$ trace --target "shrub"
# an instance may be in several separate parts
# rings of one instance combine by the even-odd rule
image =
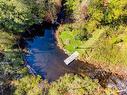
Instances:
[[[62,77],[55,82],[51,83],[51,85],[49,89],[49,94],[47,95],[109,95],[109,93],[112,94],[110,93],[114,93],[114,95],[118,95],[117,94],[116,90],[106,89],[105,90],[102,88],[101,87],[97,82],[98,81],[94,81],[90,79],[90,78],[86,76],[83,78],[77,75],[70,74],[66,74],[66,75]],[[113,92],[110,92],[111,91]]]
[[[42,80],[40,76],[34,77],[36,76],[26,76],[14,82],[14,84],[16,88],[14,95],[43,95],[41,94],[45,92],[43,92],[43,88],[46,84],[46,83],[45,81],[42,85]]]

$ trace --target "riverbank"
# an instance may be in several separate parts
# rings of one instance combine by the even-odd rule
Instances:
[[[108,89],[115,91],[115,90],[109,88],[105,88],[109,78],[111,74],[106,72],[98,71],[97,72],[97,68],[94,67],[87,63],[86,63],[85,67],[83,64],[84,62],[77,60],[72,62],[72,64],[68,65],[69,66],[65,65],[64,61],[68,56],[64,51],[57,46],[56,41],[56,37],[55,35],[57,34],[55,30],[53,30],[52,26],[49,28],[44,28],[44,36],[35,36],[29,39],[26,39],[25,42],[27,43],[26,47],[30,52],[30,54],[25,54],[25,58],[27,59],[27,64],[31,67],[36,71],[37,75],[41,75],[41,77],[49,82],[51,87],[49,90],[49,93],[51,93],[50,90],[56,91],[57,88],[56,88],[59,83],[62,82],[64,85],[64,81],[66,83],[65,86],[65,87],[69,87],[68,86],[72,80],[72,84],[70,85],[75,85],[77,84],[73,83],[73,79],[71,79],[71,77],[68,77],[70,73],[72,74],[72,78],[74,77],[76,78],[75,80],[76,82],[78,77],[78,79],[84,79],[80,81],[86,80],[89,85],[90,83],[90,87],[94,86],[97,82],[98,87],[104,91]],[[102,92],[100,90],[99,93],[106,93],[107,92]],[[61,84],[59,88],[58,86],[58,89],[61,89]],[[85,92],[89,94],[89,90]],[[64,76],[66,79],[68,80],[64,80]],[[63,93],[58,91],[57,93]],[[94,93],[98,93],[98,92],[91,92]],[[81,91],[77,90],[75,90],[79,92]],[[69,89],[73,89],[72,87]],[[77,77],[75,77],[76,74]],[[81,85],[82,85],[82,83],[81,81]],[[54,86],[55,88],[55,89],[53,88]],[[92,91],[93,88],[91,88]],[[85,90],[83,89],[82,89],[83,91]],[[81,94],[80,94],[78,95],[83,95]],[[63,89],[62,91],[64,91]],[[85,93],[84,91],[83,93]],[[117,89],[116,90],[117,92]]]
[[[120,64],[115,65],[117,64],[104,63],[100,61],[94,60],[87,58],[83,58],[83,57],[81,54],[78,58],[79,60],[85,62],[83,63],[88,63],[92,65],[97,68],[103,69],[105,71],[110,72],[114,75],[117,75],[122,78],[127,79],[127,75],[126,64],[125,66]],[[61,39],[60,35],[61,37],[61,32],[63,31],[61,31],[63,28],[62,29],[58,30],[60,29],[57,30],[56,35],[57,42],[57,46],[61,49],[68,55],[69,55],[72,53],[68,51],[66,47],[65,49],[66,44],[65,46],[67,38],[66,39],[66,40]],[[61,25],[60,28],[65,26],[63,25]],[[83,52],[81,51],[77,50],[80,52]]]

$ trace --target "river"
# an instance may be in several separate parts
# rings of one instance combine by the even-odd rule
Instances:
[[[69,73],[74,71],[69,67],[71,66],[66,66],[64,62],[64,59],[67,58],[67,55],[63,54],[65,53],[57,47],[55,38],[54,34],[54,30],[51,28],[53,27],[46,29],[44,31],[44,36],[36,36],[33,38],[27,39],[27,45],[28,43],[27,48],[28,48],[30,53],[25,56],[27,60],[27,61],[32,68],[45,79],[49,79],[47,80],[52,81],[58,79],[58,78],[66,73]]]
[[[69,56],[65,54],[63,50],[60,49],[57,45],[56,36],[55,38],[56,26],[55,28],[53,24],[50,25],[46,24],[47,27],[40,28],[41,32],[42,32],[43,36],[40,36],[36,35],[32,37],[24,37],[25,41],[25,47],[28,49],[29,53],[25,54],[25,58],[27,62],[27,66],[28,64],[30,68],[32,68],[37,75],[41,75],[43,79],[47,79],[50,83],[51,82],[57,79],[61,76],[62,76],[66,73],[71,73],[78,74],[82,76],[86,75],[92,78],[93,79],[98,79],[100,84],[104,87],[116,87],[119,89],[120,95],[127,95],[127,81],[122,79],[117,76],[112,75],[112,73],[111,72],[107,72],[99,68],[97,68],[93,65],[89,64],[89,63],[78,60],[74,60],[70,65],[65,65],[64,60]],[[60,14],[58,14],[58,17],[57,22],[58,22],[62,21],[60,19],[64,20],[63,19],[63,11],[61,10]],[[34,32],[37,32],[36,28]],[[62,9],[64,8],[60,8]]]
[[[57,43],[55,35],[55,30],[51,24],[51,26],[43,29],[44,35],[42,36],[27,37],[25,40],[26,44],[26,48],[28,49],[29,53],[25,54],[25,58],[27,62],[27,66],[28,64],[33,71],[34,69],[34,73],[35,71],[37,75],[41,75],[43,79],[47,79],[50,83],[51,82],[57,79],[61,76],[62,76],[66,73],[71,73],[78,74],[82,76],[86,75],[92,78],[93,79],[98,79],[100,84],[104,87],[117,87],[120,91],[122,94],[120,95],[127,95],[127,81],[125,80],[123,80],[116,76],[112,75],[112,73],[104,71],[101,69],[97,68],[93,65],[90,64],[86,62],[86,63],[83,62],[78,60],[74,60],[70,65],[66,65],[64,62],[64,60],[69,56],[65,54],[63,50],[60,49],[57,45]]]

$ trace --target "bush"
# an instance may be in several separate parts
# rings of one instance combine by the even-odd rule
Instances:
[[[0,3],[0,29],[5,29],[5,31],[16,32],[21,32],[25,31],[25,29],[36,23],[39,23],[43,21],[45,16],[47,16],[47,14],[48,12],[52,14],[50,15],[53,16],[52,20],[54,19],[56,15],[55,2],[56,1],[51,0],[47,2],[43,0],[15,0],[16,1],[12,0],[1,0]]]
[[[31,76],[27,76],[22,78],[21,79],[14,82],[16,89],[14,95],[42,95],[42,88],[41,79],[38,75],[38,77]]]
[[[51,85],[49,89],[49,94],[47,95],[109,95],[109,92],[110,94],[112,93],[113,95],[117,95],[117,94],[116,90],[106,89],[105,90],[102,88],[101,87],[97,82],[98,81],[94,81],[90,79],[90,78],[86,76],[83,78],[77,75],[70,74],[66,74],[66,75],[62,77],[55,82],[51,83]],[[111,90],[113,92],[110,92]]]

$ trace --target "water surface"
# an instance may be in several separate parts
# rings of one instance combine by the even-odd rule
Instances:
[[[26,58],[29,65],[39,74],[44,78],[49,79],[47,80],[52,81],[58,79],[58,78],[66,73],[73,72],[73,71],[70,66],[66,66],[64,62],[64,59],[67,58],[67,55],[64,54],[62,50],[61,50],[57,47],[55,38],[54,34],[55,34],[53,29],[52,27],[50,28],[45,29],[44,34],[44,36],[36,36],[33,38],[28,40],[27,38],[27,45],[28,43],[27,48],[29,49],[30,53],[31,54],[26,55]]]

